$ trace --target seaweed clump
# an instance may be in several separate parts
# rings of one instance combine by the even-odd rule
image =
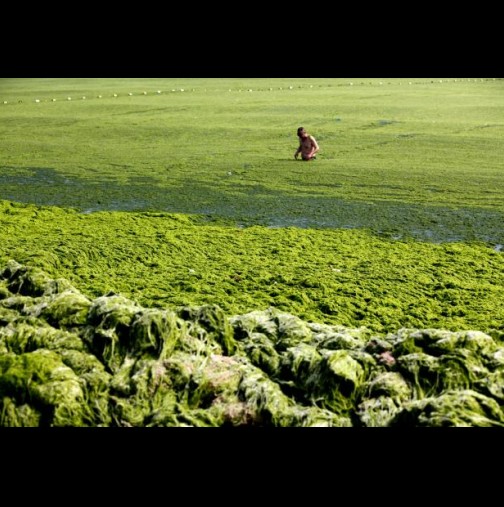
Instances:
[[[366,329],[311,323],[273,308],[229,317],[216,305],[167,309],[146,308],[118,294],[109,294],[90,300],[64,279],[52,280],[44,272],[9,261],[0,274],[0,425],[5,426],[457,426],[504,426],[504,346],[499,340],[478,331],[459,331],[403,329],[380,337]]]

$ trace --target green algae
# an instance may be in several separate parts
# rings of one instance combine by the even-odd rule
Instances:
[[[233,335],[233,331],[222,309],[215,305],[206,305],[196,308],[183,308],[179,313],[180,317],[185,320],[189,320],[197,324],[202,327],[210,339],[221,345],[225,354],[232,355],[236,346]]]
[[[17,405],[10,397],[4,397],[2,401],[2,410],[0,416],[0,426],[7,427],[39,427],[41,416],[40,412],[31,407],[29,404],[25,404]]]
[[[359,423],[355,425],[366,427],[384,427],[389,426],[391,421],[395,415],[399,412],[401,405],[398,405],[394,399],[386,396],[380,396],[375,398],[365,399],[358,405],[356,412],[356,419]]]
[[[281,362],[280,360],[280,356],[276,350],[272,341],[265,334],[253,332],[248,335],[247,340],[240,342],[239,347],[250,360],[252,364],[258,367],[270,376],[276,376],[279,370]]]
[[[504,318],[502,237],[502,82],[434,84],[416,80],[413,87],[374,86],[372,99],[363,83],[351,88],[341,80],[317,80],[316,92],[302,79],[294,90],[271,90],[271,80],[254,80],[254,94],[229,93],[223,80],[204,81],[205,93],[128,97],[81,102],[33,103],[31,80],[6,80],[1,90],[10,96],[19,89],[26,101],[2,107],[6,166],[0,168],[0,215],[0,295],[0,356],[21,356],[44,350],[54,352],[76,375],[82,394],[78,412],[47,392],[32,407],[23,396],[5,395],[1,411],[4,425],[238,425],[245,424],[334,425],[387,425],[406,403],[406,392],[413,405],[471,389],[502,404]],[[292,119],[285,116],[294,103],[311,116],[316,111],[323,153],[309,170],[291,161],[271,157],[291,142]],[[223,362],[207,359],[213,356],[236,360],[262,386],[264,406],[253,401],[253,389],[245,389],[238,400],[235,365],[228,363],[234,381],[216,383]],[[477,425],[483,420],[457,412],[477,410],[469,398],[454,411],[450,397],[434,409],[452,420]],[[73,90],[120,87],[123,92],[132,81],[80,80],[70,84]],[[36,84],[46,95],[67,85],[65,79]],[[174,141],[180,157],[166,162],[166,148]],[[286,396],[283,416],[269,406],[270,400],[282,400]],[[205,116],[214,127],[202,130],[196,114]],[[76,209],[51,208],[12,201],[71,206]],[[433,403],[423,406],[422,424],[431,424],[424,412],[433,410]],[[228,83],[233,92],[247,83],[238,80]],[[499,421],[498,411],[488,409],[485,417]],[[111,141],[103,152],[103,127]],[[329,103],[338,107],[337,122],[333,119]],[[270,141],[270,152],[262,147],[265,133]],[[149,143],[149,161],[145,159],[145,141]],[[154,81],[134,81],[135,87]],[[134,210],[131,214],[104,210]],[[331,368],[329,357],[339,358]]]
[[[23,322],[13,325],[9,325],[0,331],[0,335],[6,336],[4,342],[8,350],[18,354],[26,352],[31,352],[40,348],[51,350],[70,349],[79,350],[83,350],[84,347],[81,339],[73,333],[67,331],[56,329],[50,326],[44,325],[34,325],[33,320],[31,324]]]
[[[168,357],[175,348],[180,337],[180,328],[177,324],[177,318],[174,312],[167,311],[146,309],[136,314],[131,324],[128,335],[128,345],[127,354],[135,356],[148,356],[161,359]]]
[[[391,236],[448,241],[489,240],[501,245],[503,209],[502,80],[443,80],[442,84],[428,79],[412,81],[393,79],[382,84],[375,79],[351,86],[345,79],[154,79],[89,79],[80,81],[61,79],[2,79],[0,91],[8,103],[0,107],[4,160],[0,173],[0,199],[75,208],[88,212],[103,210],[164,211],[227,217],[238,223],[297,227],[366,228]],[[295,126],[301,117],[311,124],[322,148],[315,164],[308,167],[291,157],[296,145]],[[239,93],[250,88],[255,93]]]
[[[501,341],[479,331],[451,331],[439,329],[400,329],[396,333],[376,334],[363,327],[355,328],[310,322],[272,308],[229,317],[219,306],[146,308],[119,294],[112,293],[89,300],[60,278],[57,285],[47,274],[37,270],[37,283],[15,284],[12,280],[33,278],[31,269],[11,262],[2,272],[2,280],[8,288],[0,306],[5,323],[0,329],[0,424],[6,426],[306,426],[503,426],[504,349]]]
[[[277,384],[269,379],[262,371],[251,366],[243,370],[243,374],[238,387],[238,395],[239,399],[246,402],[246,405],[252,413],[253,424],[260,425],[289,426],[293,425],[293,409],[295,404],[290,398],[285,395]]]
[[[473,426],[478,427],[504,427],[504,412],[496,401],[481,394],[470,390],[448,391],[435,398],[427,398],[423,400],[415,401],[406,404],[402,410],[390,421],[390,426],[425,426],[444,427],[448,426],[463,427]]]
[[[504,400],[504,369],[500,369],[489,373],[486,377],[475,383],[476,389],[481,392],[490,396],[497,400],[502,407]]]
[[[0,283],[0,300],[5,299],[10,295],[10,292],[4,284]]]
[[[123,367],[116,374],[111,381],[110,414],[116,425],[124,426],[146,426],[156,413],[158,420],[162,415],[173,414],[176,406],[176,394],[167,382],[163,381],[163,376],[166,371],[161,361],[145,358],[126,360]]]
[[[364,371],[360,364],[349,355],[348,351],[340,350],[328,352],[324,358],[319,362],[306,382],[306,388],[314,400],[319,403],[322,407],[327,408],[338,414],[347,415],[355,404],[359,389],[364,380]]]
[[[398,372],[384,372],[378,374],[367,382],[365,388],[366,397],[375,398],[385,396],[395,401],[399,402],[404,401],[411,397],[411,389],[405,379]]]
[[[26,267],[8,282],[20,297],[34,291],[49,294],[46,283],[53,283],[52,291],[60,293],[71,289],[62,285],[62,276],[89,299],[113,292],[134,300],[146,307],[194,307],[217,305],[228,315],[240,315],[259,309],[271,308],[297,316],[305,322],[317,322],[357,329],[361,327],[379,333],[402,328],[461,330],[477,329],[497,337],[503,334],[504,304],[500,295],[504,289],[504,256],[483,243],[435,244],[385,239],[365,230],[337,230],[253,227],[241,227],[220,221],[162,213],[94,213],[86,216],[69,209],[44,208],[28,205],[15,205],[15,220],[7,218],[0,228],[0,261],[5,262],[14,257]],[[83,299],[80,307],[76,304],[76,326],[84,318],[86,303]],[[3,201],[0,205],[0,217],[5,216],[14,204]],[[6,299],[9,289],[4,281],[0,286],[1,298]],[[44,269],[50,278],[37,276],[35,269]]]
[[[29,403],[32,408],[40,413],[40,425],[50,425],[78,426],[82,425],[82,401],[83,393],[76,375],[71,369],[64,365],[58,355],[53,351],[40,349],[35,351],[18,355],[14,354],[5,354],[0,357],[0,397],[14,398],[17,404],[22,405]]]
[[[311,345],[301,343],[295,347],[290,347],[282,356],[282,373],[284,378],[292,378],[295,382],[304,386],[309,381],[311,376],[323,358],[321,354]]]
[[[87,321],[87,317],[91,304],[90,300],[85,296],[77,292],[73,289],[67,290],[60,293],[48,303],[43,306],[38,315],[51,324],[56,324],[68,327],[84,325]]]
[[[89,313],[89,319],[90,325],[86,327],[84,331],[83,340],[88,343],[93,353],[106,365],[110,372],[114,372],[118,370],[127,354],[129,341],[128,337],[130,324],[135,316],[141,309],[141,308],[122,296],[112,295],[109,297],[104,296],[96,299],[91,306]]]

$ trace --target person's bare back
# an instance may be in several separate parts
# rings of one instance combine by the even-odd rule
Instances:
[[[309,135],[303,127],[299,127],[297,134],[300,140],[300,144],[298,148],[295,153],[295,158],[297,159],[300,152],[303,160],[311,160],[315,158],[315,153],[319,152],[319,147],[317,142],[313,136]]]

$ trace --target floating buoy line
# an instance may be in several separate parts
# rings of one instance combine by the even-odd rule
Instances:
[[[447,83],[465,83],[469,82],[478,83],[492,81],[496,81],[498,78],[458,78],[456,79],[432,79],[420,80],[376,81],[358,80],[332,84],[317,84],[275,87],[249,88],[239,88],[213,89],[211,93],[220,92],[258,92],[289,91],[303,89],[315,89],[336,87],[371,86],[403,86],[424,85],[428,84],[437,85],[441,85]],[[4,105],[30,103],[36,104],[45,103],[51,103],[65,101],[70,102],[131,97],[152,96],[158,96],[176,93],[208,93],[208,89],[204,88],[170,88],[172,89],[163,90],[127,92],[90,95],[70,95],[47,98],[43,98],[4,100],[0,99],[0,103]]]

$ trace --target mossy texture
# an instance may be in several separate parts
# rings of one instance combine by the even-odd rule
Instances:
[[[3,289],[0,309],[0,424],[4,426],[223,426],[504,426],[504,343],[480,331],[451,331],[435,329],[402,329],[381,336],[365,328],[350,328],[306,321],[273,308],[228,317],[216,304],[197,307],[147,308],[119,294],[111,293],[90,300],[64,279],[54,280],[42,271],[10,261],[0,273],[0,285]]]
[[[85,214],[73,210],[0,201],[0,265],[13,258],[24,265],[9,264],[9,282],[0,283],[0,300],[7,299],[11,290],[18,294],[15,304],[22,304],[21,296],[31,293],[62,293],[70,290],[69,282],[81,292],[82,297],[75,296],[74,312],[66,317],[78,326],[87,318],[86,311],[107,311],[103,308],[89,308],[85,297],[95,300],[105,294],[119,294],[146,308],[219,307],[227,315],[245,315],[259,309],[275,308],[290,317],[270,325],[281,333],[274,336],[288,348],[290,339],[299,340],[312,323],[320,323],[320,338],[331,339],[321,323],[355,329],[364,328],[381,334],[404,327],[417,329],[478,330],[493,336],[504,336],[504,303],[501,296],[504,289],[504,256],[490,245],[477,241],[439,244],[409,240],[394,240],[366,229],[306,229],[291,227],[244,226],[207,216],[141,212],[100,212]],[[192,320],[207,330],[217,323],[222,346],[233,348],[229,335],[214,311],[217,321],[213,324],[202,316]],[[52,309],[34,308],[35,311],[59,312],[56,302]],[[327,347],[348,347],[333,336],[335,342]],[[27,266],[42,270],[46,275],[31,269],[27,272]],[[293,333],[288,328],[295,323]]]

